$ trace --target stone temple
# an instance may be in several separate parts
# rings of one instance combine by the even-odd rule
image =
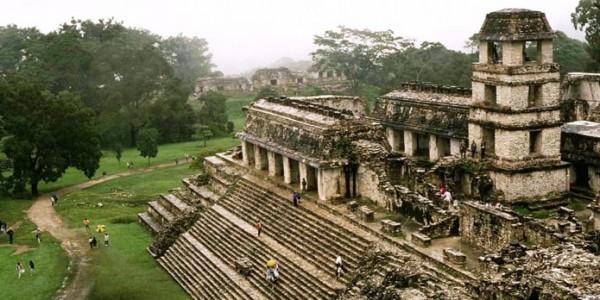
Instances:
[[[183,180],[182,186],[152,202],[139,218],[157,237],[148,250],[193,299],[600,299],[600,221],[596,215],[600,215],[600,122],[600,74],[569,73],[561,82],[559,65],[553,62],[553,32],[543,12],[520,9],[506,9],[488,14],[480,32],[479,62],[473,65],[472,89],[410,81],[380,98],[370,116],[360,98],[340,96],[262,98],[245,107],[246,124],[237,136],[242,146],[204,159],[204,173]],[[266,261],[277,259],[281,278],[275,285],[265,279]],[[337,256],[343,260],[343,274],[339,276],[335,263]],[[293,192],[301,193],[298,207],[292,205]],[[260,221],[262,231],[260,237],[255,226]]]

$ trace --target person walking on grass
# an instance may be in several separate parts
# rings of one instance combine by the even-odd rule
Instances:
[[[104,235],[104,242],[105,246],[108,246],[109,244],[109,236],[107,232],[105,232]]]
[[[30,276],[33,276],[35,267],[34,263],[31,259],[29,262],[30,272]]]
[[[9,240],[9,244],[12,244],[13,242],[13,240],[14,232],[12,228],[9,228],[6,232],[7,236],[8,234]]]
[[[89,226],[90,221],[88,220],[90,219],[86,218],[83,221],[83,223],[85,226],[86,231],[89,233],[91,232],[91,230]]]
[[[22,262],[17,262],[16,267],[16,269],[18,273],[18,278],[20,279],[23,273],[24,273],[24,269],[21,263]]]
[[[38,243],[39,244],[41,244],[41,235],[42,233],[40,229],[38,228],[35,232],[35,236]]]
[[[257,235],[259,238],[262,230],[262,225],[260,220],[258,220],[255,225],[255,226],[257,230]]]

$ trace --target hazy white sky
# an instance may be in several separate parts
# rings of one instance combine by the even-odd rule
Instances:
[[[525,8],[545,12],[553,29],[563,31],[572,37],[583,39],[583,33],[575,31],[570,21],[570,16],[580,0],[348,0],[172,0],[168,1],[144,0],[0,0],[0,25],[15,24],[21,27],[34,26],[44,32],[55,30],[59,24],[69,21],[71,17],[94,20],[112,17],[130,27],[144,28],[163,36],[171,36],[180,33],[189,36],[197,36],[207,39],[216,67],[227,74],[241,73],[253,67],[264,66],[283,56],[299,59],[308,59],[310,52],[314,50],[313,36],[335,28],[339,25],[360,29],[384,30],[391,29],[399,36],[424,41],[438,41],[452,49],[460,51],[467,38],[480,29],[486,13],[505,8]]]

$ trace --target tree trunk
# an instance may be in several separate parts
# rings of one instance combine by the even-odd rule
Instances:
[[[31,192],[33,196],[37,196],[39,193],[38,189],[38,185],[39,181],[36,179],[32,178],[30,183],[31,185]]]
[[[130,125],[130,139],[131,147],[135,147],[136,145],[136,132],[134,127],[131,123]]]

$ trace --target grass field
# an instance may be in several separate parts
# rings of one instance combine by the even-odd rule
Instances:
[[[146,247],[152,242],[152,236],[137,223],[137,213],[145,211],[147,202],[155,199],[159,194],[168,192],[171,188],[179,187],[182,179],[194,173],[187,165],[173,167],[144,174],[134,175],[117,179],[67,195],[56,208],[70,226],[85,233],[82,223],[83,218],[89,218],[93,229],[99,224],[105,225],[110,236],[110,247],[103,247],[101,234],[95,233],[101,245],[92,251],[93,271],[94,284],[89,299],[190,299],[187,295],[166,272],[162,270],[146,251]],[[101,208],[95,207],[99,201],[105,205]]]
[[[25,212],[31,205],[31,201],[23,200],[0,199],[0,218],[9,224],[19,224],[15,231],[14,244],[20,247],[27,247],[33,249],[18,255],[14,255],[16,248],[8,245],[8,238],[5,234],[0,236],[0,299],[51,299],[60,286],[64,277],[67,273],[68,259],[57,240],[48,235],[42,235],[43,243],[39,246],[34,236],[35,224],[23,217]],[[21,279],[17,279],[16,265],[17,261],[21,262],[28,272]],[[37,273],[30,277],[28,264],[29,260],[34,260]]]

